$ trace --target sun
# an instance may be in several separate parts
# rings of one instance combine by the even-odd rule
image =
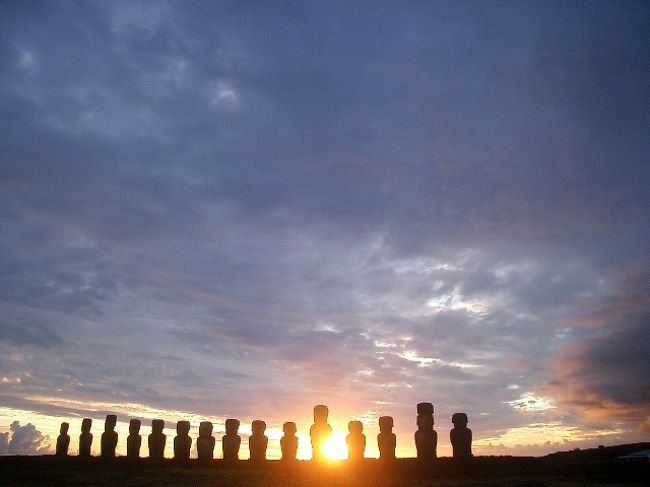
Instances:
[[[348,454],[345,438],[342,434],[337,432],[333,432],[331,437],[326,440],[323,444],[323,452],[327,459],[331,461],[343,460],[347,458]]]

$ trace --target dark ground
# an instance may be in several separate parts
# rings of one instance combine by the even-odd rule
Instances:
[[[592,486],[609,487],[650,485],[650,465],[625,463],[618,460],[618,456],[650,448],[650,443],[557,453],[543,457],[476,457],[465,463],[460,463],[449,458],[438,459],[425,466],[412,459],[400,459],[387,466],[371,458],[357,465],[339,461],[320,467],[304,460],[288,465],[280,461],[270,461],[256,465],[244,460],[235,465],[226,465],[220,459],[202,467],[193,460],[187,465],[179,465],[170,459],[155,464],[145,459],[133,466],[122,456],[109,463],[98,458],[82,461],[76,457],[61,459],[51,456],[27,456],[0,457],[0,485],[63,486],[234,486],[248,487],[257,486],[297,487],[301,486],[444,487],[448,486],[489,487],[565,487]]]

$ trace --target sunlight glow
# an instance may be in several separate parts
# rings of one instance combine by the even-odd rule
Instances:
[[[566,425],[559,421],[553,421],[546,423],[532,423],[528,425],[508,429],[498,436],[478,439],[473,442],[473,447],[482,454],[507,454],[508,448],[521,452],[524,446],[534,446],[543,447],[536,454],[565,449],[578,442],[593,441],[603,442],[605,438],[612,437],[621,434],[622,430],[615,428],[590,431],[584,431],[577,427]]]
[[[424,367],[433,364],[444,366],[463,368],[472,368],[479,367],[475,364],[463,362],[449,362],[438,358],[422,357],[418,356],[416,352],[409,350],[403,352],[394,354],[409,361],[418,363],[419,366]]]
[[[332,436],[326,440],[323,444],[323,451],[327,458],[334,461],[346,459],[348,454],[347,448],[344,435],[338,432],[333,432]]]
[[[485,300],[466,300],[457,286],[451,294],[443,294],[433,297],[426,302],[427,306],[433,309],[437,312],[449,310],[464,310],[474,314],[485,314],[489,309],[489,303]]]
[[[528,391],[520,396],[519,399],[507,402],[510,406],[517,410],[524,411],[544,411],[556,408],[554,400],[552,399],[534,395],[532,392]]]

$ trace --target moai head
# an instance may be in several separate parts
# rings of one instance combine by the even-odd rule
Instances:
[[[417,404],[417,414],[421,414],[432,415],[434,414],[434,407],[432,403],[422,402],[424,403],[421,403]]]
[[[81,431],[84,433],[89,433],[91,429],[92,423],[92,419],[88,418],[84,418],[82,421],[81,427]]]
[[[260,420],[254,420],[252,423],[252,434],[255,435],[263,435],[265,431],[266,427],[266,423],[264,421]]]
[[[453,423],[455,427],[461,428],[465,428],[467,426],[468,422],[467,414],[465,413],[454,413],[452,416],[452,423]]]
[[[393,425],[393,418],[389,416],[383,416],[379,418],[379,422],[380,432],[383,433],[389,433],[392,431]]]
[[[153,419],[151,425],[152,430],[152,434],[162,434],[165,424],[164,420],[158,419]]]
[[[129,423],[129,433],[133,435],[137,435],[138,434],[140,430],[141,424],[140,420],[136,419],[131,419]]]
[[[418,414],[416,423],[419,430],[426,431],[432,430],[434,425],[434,420],[432,414]]]
[[[348,424],[348,429],[351,434],[362,434],[363,430],[363,423],[360,421],[350,421]]]
[[[105,431],[114,431],[115,427],[116,427],[117,417],[116,415],[108,415],[106,416],[105,425]]]
[[[62,435],[66,435],[68,431],[69,427],[69,423],[65,422],[62,422],[60,428],[60,434]]]
[[[240,425],[240,421],[236,419],[226,419],[225,424],[226,434],[231,434],[235,435],[238,434],[238,430]]]
[[[317,423],[327,423],[329,410],[327,406],[325,405],[318,405],[314,407],[314,422]]]
[[[291,436],[296,434],[297,430],[297,428],[295,422],[285,422],[283,425],[283,431],[285,435]]]
[[[204,421],[200,423],[199,428],[199,436],[203,437],[207,437],[212,435],[213,429],[213,424],[208,421]]]
[[[177,422],[177,426],[176,428],[178,437],[179,436],[186,436],[189,434],[190,428],[190,423],[191,422],[182,420]]]

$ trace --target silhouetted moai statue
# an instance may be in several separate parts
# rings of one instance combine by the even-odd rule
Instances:
[[[283,425],[284,436],[280,439],[280,443],[282,456],[282,460],[296,460],[298,445],[298,437],[296,436],[297,428],[295,422],[285,422]]]
[[[355,461],[363,460],[366,444],[366,438],[363,432],[363,423],[360,421],[350,421],[348,424],[349,433],[346,438],[346,443],[348,451],[348,460]]]
[[[189,460],[192,440],[189,435],[190,427],[190,422],[181,420],[177,422],[177,435],[174,439],[174,459],[178,461],[184,462]]]
[[[152,432],[148,437],[149,458],[154,459],[163,459],[166,441],[166,436],[163,432],[165,425],[164,420],[158,419],[153,419],[151,425]]]
[[[330,438],[332,434],[332,427],[327,423],[329,411],[327,405],[318,405],[314,407],[314,424],[310,427],[310,432],[312,451],[312,459],[316,461],[322,461],[326,459],[323,451],[323,445],[326,440]]]
[[[436,458],[437,454],[437,433],[433,430],[434,420],[433,416],[434,410],[433,404],[429,403],[419,403],[417,406],[417,422],[418,430],[415,434],[415,441],[418,459],[425,460]]]
[[[117,415],[107,415],[105,422],[105,430],[101,437],[101,457],[105,459],[110,459],[115,457],[115,452],[118,440],[118,435],[115,430],[117,419]]]
[[[254,420],[252,423],[252,434],[249,439],[250,460],[255,461],[262,461],[266,460],[266,452],[268,444],[268,437],[264,434],[266,427],[266,423],[261,420]]]
[[[57,438],[56,447],[56,456],[67,456],[69,447],[70,440],[70,436],[68,435],[69,423],[65,422],[62,422],[60,428],[60,434]]]
[[[79,456],[86,458],[90,457],[91,453],[91,447],[93,439],[93,435],[90,431],[92,424],[92,419],[88,418],[84,418],[82,421],[81,430],[81,434],[79,438]]]
[[[225,424],[226,434],[222,437],[223,459],[228,462],[237,461],[239,458],[239,453],[241,442],[241,438],[238,433],[238,431],[240,424],[239,420],[235,419],[226,419]]]
[[[396,440],[396,435],[392,432],[393,424],[393,418],[389,416],[383,416],[379,418],[380,432],[377,437],[380,459],[383,460],[395,460]]]
[[[208,421],[202,421],[199,426],[199,436],[197,439],[197,451],[199,462],[209,462],[213,459],[214,455],[215,439],[212,435],[213,429],[213,424]]]
[[[131,419],[129,423],[129,434],[127,438],[127,457],[132,460],[139,460],[141,444],[142,439],[139,433],[141,425],[140,420],[136,419]]]
[[[454,413],[452,416],[452,422],[454,425],[450,432],[450,438],[453,449],[453,458],[470,458],[472,455],[471,449],[472,437],[472,433],[471,429],[467,428],[468,420],[466,413]]]

